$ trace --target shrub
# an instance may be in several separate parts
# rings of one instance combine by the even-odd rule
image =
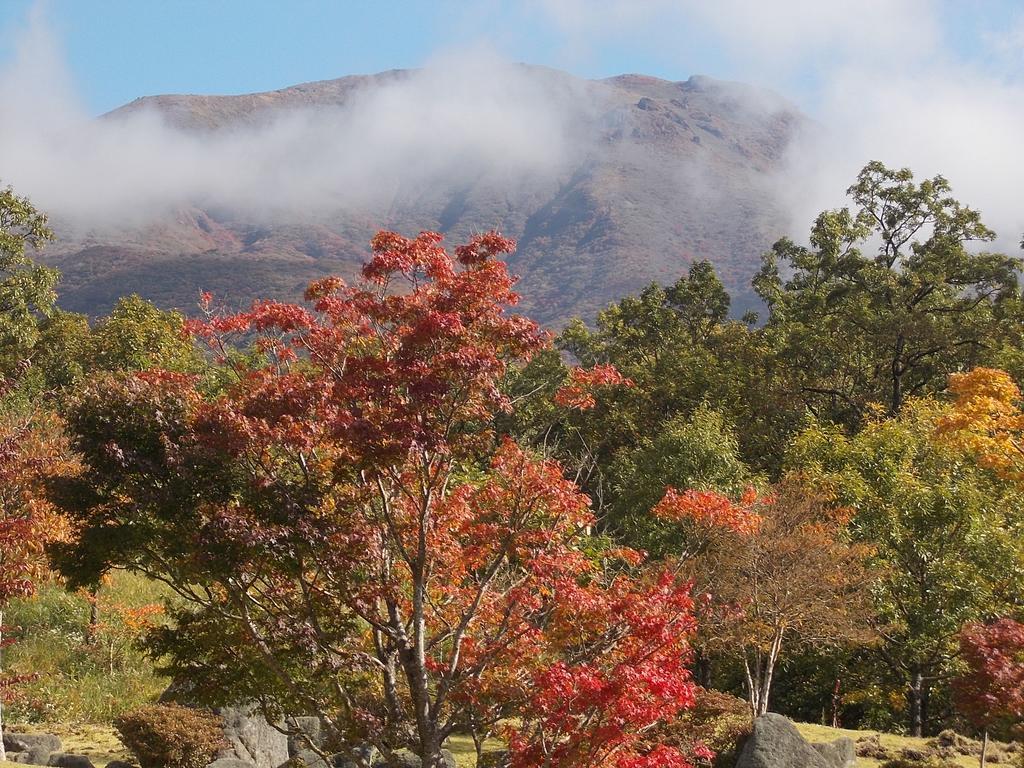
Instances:
[[[223,719],[209,712],[171,704],[160,704],[142,707],[115,719],[114,726],[122,742],[134,755],[142,768],[202,768],[214,760],[219,751],[226,745],[223,733]]]
[[[744,741],[752,731],[752,720],[747,702],[734,696],[714,690],[700,689],[694,708],[683,713],[671,724],[662,728],[656,737],[664,742],[678,747],[691,754],[700,746],[710,749],[715,755],[712,766],[732,766]]]

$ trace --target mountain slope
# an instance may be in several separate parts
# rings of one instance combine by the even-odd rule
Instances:
[[[137,292],[163,305],[191,309],[199,289],[210,290],[232,303],[244,303],[256,296],[296,297],[308,281],[330,271],[350,276],[366,256],[368,240],[377,229],[388,228],[407,234],[436,228],[455,244],[473,232],[495,228],[519,241],[510,266],[521,277],[522,311],[556,327],[575,314],[590,318],[602,306],[653,281],[673,281],[694,259],[711,259],[733,294],[737,312],[753,304],[748,283],[762,252],[782,233],[783,217],[771,194],[772,174],[779,170],[786,148],[806,121],[794,108],[773,94],[700,76],[678,83],[633,74],[589,82],[551,69],[520,67],[522,79],[565,113],[559,129],[567,140],[555,159],[525,170],[492,162],[477,166],[470,146],[455,164],[382,174],[378,183],[352,182],[361,194],[304,207],[233,205],[219,201],[185,200],[161,217],[115,228],[91,228],[54,217],[60,240],[44,257],[64,271],[63,305],[93,314],[106,311],[121,293]],[[101,118],[121,122],[148,114],[197,142],[226,141],[277,129],[279,121],[327,114],[351,122],[377,95],[398,93],[417,73],[396,71],[300,85],[268,93],[234,96],[158,96],[139,99]],[[323,159],[329,172],[334,155]]]

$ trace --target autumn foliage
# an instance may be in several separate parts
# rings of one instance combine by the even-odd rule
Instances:
[[[938,425],[939,434],[976,455],[980,463],[1015,481],[1024,481],[1024,413],[1020,408],[1022,397],[1020,389],[1008,373],[993,368],[976,368],[966,373],[950,376],[949,390],[956,400],[950,412]]]
[[[1003,618],[987,624],[970,623],[963,628],[959,638],[962,659],[968,669],[953,684],[958,707],[979,729],[986,730],[1010,727],[1024,722],[1024,625],[1010,618]]]
[[[247,670],[230,682],[237,689],[258,692],[272,709],[318,713],[346,746],[369,740],[385,752],[410,746],[431,766],[441,766],[440,745],[457,728],[479,737],[503,730],[517,767],[685,765],[682,751],[645,742],[641,735],[693,703],[694,689],[687,668],[694,623],[688,584],[668,574],[631,575],[641,556],[628,550],[594,551],[587,533],[595,522],[587,496],[563,476],[562,467],[491,433],[493,418],[511,407],[498,385],[507,370],[549,344],[548,334],[506,309],[516,301],[512,279],[498,256],[514,246],[496,234],[481,235],[449,255],[433,232],[410,239],[382,232],[356,286],[333,277],[310,285],[306,305],[262,301],[240,314],[219,313],[205,297],[206,317],[189,327],[234,373],[233,382],[209,397],[194,377],[157,371],[99,380],[80,397],[71,418],[87,468],[59,494],[84,527],[82,539],[61,554],[78,579],[124,563],[169,582],[189,604],[163,646],[199,684],[224,685],[223,670]],[[577,372],[559,401],[566,407],[587,408],[593,387],[626,384],[611,367]],[[237,340],[254,338],[260,361],[231,354]]]

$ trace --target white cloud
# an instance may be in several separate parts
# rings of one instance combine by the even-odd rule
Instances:
[[[511,186],[525,179],[557,173],[567,161],[587,147],[579,126],[591,106],[569,78],[536,78],[483,48],[441,55],[416,72],[371,89],[356,92],[343,108],[289,111],[273,119],[235,130],[199,136],[171,127],[153,110],[135,110],[115,119],[94,119],[78,104],[63,63],[61,49],[38,11],[20,38],[14,60],[0,72],[0,99],[6,115],[0,123],[0,171],[2,179],[66,222],[130,226],[191,202],[260,213],[329,212],[348,207],[369,210],[386,209],[399,188],[429,189],[439,183],[449,187],[491,177]]]

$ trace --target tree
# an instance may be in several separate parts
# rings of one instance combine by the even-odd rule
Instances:
[[[608,469],[612,499],[609,505],[608,526],[615,537],[629,546],[643,549],[656,558],[679,552],[688,545],[677,537],[684,532],[675,523],[663,520],[652,513],[668,487],[720,492],[730,497],[739,497],[748,486],[755,484],[755,479],[740,458],[737,441],[720,414],[700,406],[689,419],[680,416],[667,420],[652,436],[640,438],[635,446],[621,449]]]
[[[160,310],[151,303],[136,295],[120,298],[109,315],[98,321],[92,331],[88,359],[88,368],[103,371],[139,371],[154,369],[183,372],[197,372],[201,366],[201,356],[191,337],[185,331],[185,318],[178,312]]]
[[[938,433],[953,444],[973,454],[983,466],[993,469],[1001,475],[1017,482],[1024,482],[1024,413],[1020,411],[1021,391],[1007,372],[988,368],[977,368],[967,373],[953,374],[950,378],[950,392],[956,397],[952,409],[938,424]]]
[[[834,490],[838,502],[852,509],[851,533],[856,540],[874,548],[870,562],[881,574],[872,592],[881,659],[906,683],[910,733],[920,735],[928,724],[927,702],[931,688],[949,681],[957,651],[956,637],[963,624],[999,614],[1016,599],[1022,584],[1022,545],[1024,529],[1019,490],[976,464],[970,455],[936,436],[936,428],[950,412],[931,400],[908,401],[897,419],[871,419],[863,431],[851,437],[834,428],[816,426],[798,437],[786,460],[825,488]]]
[[[4,674],[3,651],[12,641],[5,636],[4,615],[11,600],[29,596],[34,593],[38,579],[47,573],[46,544],[66,536],[66,526],[46,501],[42,493],[43,478],[51,471],[61,471],[65,457],[60,434],[53,422],[4,409],[0,400],[0,737],[3,730],[3,704],[13,696],[15,687],[23,678]],[[0,738],[0,763],[5,759],[4,747]]]
[[[770,493],[759,497],[749,492],[738,504],[721,495],[692,492],[681,494],[670,491],[654,512],[667,521],[683,522],[716,532],[698,551],[693,565],[700,586],[710,591],[718,617],[712,632],[718,650],[741,651],[751,714],[756,717],[767,712],[776,667],[785,646],[792,648],[824,647],[870,640],[868,588],[871,580],[864,566],[869,548],[846,541],[848,511],[837,507],[830,499],[811,489],[801,478],[789,476]]]
[[[961,655],[968,669],[953,683],[957,705],[983,733],[983,742],[980,757],[981,768],[985,766],[989,732],[993,727],[1019,725],[1024,719],[1024,625],[1009,618],[1002,618],[988,624],[972,623],[965,625],[959,636]]]
[[[58,279],[58,271],[35,264],[26,252],[28,248],[39,249],[54,236],[47,224],[46,216],[35,209],[27,198],[17,196],[11,189],[0,190],[0,375],[8,376],[27,357],[37,337],[39,317],[49,313],[56,298],[54,287]]]
[[[538,355],[524,370],[513,372],[508,391],[516,400],[516,411],[506,429],[520,439],[551,454],[567,465],[593,500],[599,519],[620,517],[627,502],[618,498],[622,479],[615,465],[627,461],[642,441],[653,440],[668,432],[679,436],[684,424],[697,420],[715,430],[698,411],[714,412],[736,447],[736,460],[758,471],[775,470],[779,456],[775,447],[800,426],[802,414],[778,398],[779,388],[765,385],[776,375],[765,367],[772,359],[762,337],[744,323],[728,320],[729,298],[709,263],[697,262],[671,286],[650,285],[635,296],[628,296],[599,313],[592,329],[579,320],[570,323],[555,344],[586,368],[609,363],[633,383],[631,387],[603,389],[592,410],[552,412],[549,393],[568,377],[568,367],[553,355]],[[650,508],[664,490],[652,476]],[[710,434],[699,439],[704,442],[714,437]],[[697,425],[685,429],[692,435]]]
[[[900,412],[907,397],[942,391],[949,373],[978,364],[996,351],[1001,338],[1019,329],[1017,275],[1021,261],[1002,254],[970,252],[969,243],[991,241],[995,236],[981,221],[979,213],[952,198],[949,184],[941,175],[917,184],[908,169],[894,170],[872,161],[847,191],[856,207],[822,212],[811,230],[809,249],[782,238],[765,257],[753,286],[769,309],[766,332],[771,336],[790,378],[789,386],[817,416],[852,426],[862,423],[869,403],[882,403],[891,416]]]
[[[670,577],[634,579],[637,553],[601,549],[586,533],[594,521],[586,498],[555,464],[493,435],[494,418],[511,404],[497,386],[509,369],[545,347],[548,337],[531,322],[506,312],[516,298],[501,255],[513,244],[495,234],[479,236],[449,255],[432,232],[410,239],[381,232],[357,286],[332,277],[309,286],[310,307],[260,301],[248,312],[228,316],[211,311],[191,328],[234,374],[234,381],[216,394],[197,386],[196,377],[162,370],[106,377],[86,386],[68,421],[85,470],[56,484],[53,494],[83,528],[79,539],[54,553],[72,583],[91,583],[112,566],[139,570],[170,585],[188,606],[152,641],[176,672],[196,682],[196,696],[255,698],[271,716],[285,712],[318,713],[353,755],[356,744],[370,742],[386,753],[409,746],[432,768],[442,765],[441,744],[458,727],[482,738],[505,722],[517,766],[564,765],[647,766],[641,733],[692,703],[693,687],[685,668],[693,622],[688,585]],[[585,408],[592,392],[621,380],[612,368],[576,374],[558,398]],[[254,336],[264,362],[238,364],[230,354],[234,335]],[[678,761],[682,755],[664,747],[657,754]]]

